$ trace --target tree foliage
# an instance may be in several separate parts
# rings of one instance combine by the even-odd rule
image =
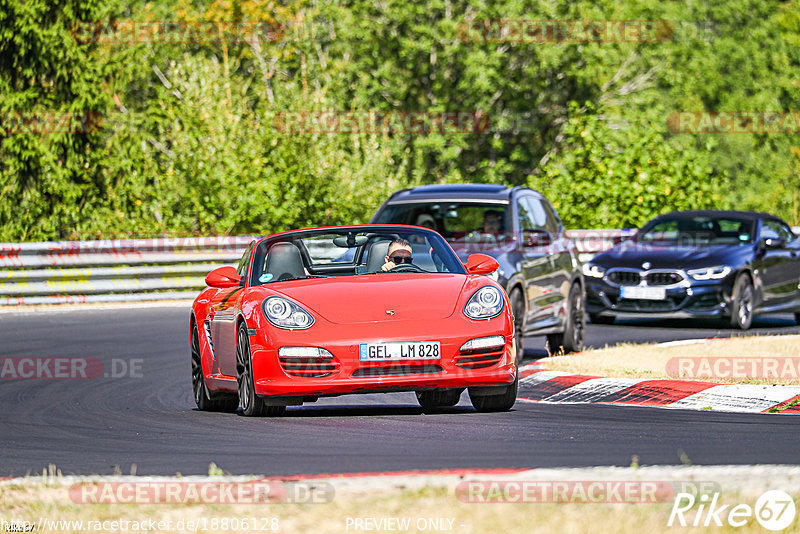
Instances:
[[[587,228],[594,226],[636,228],[664,210],[708,209],[724,209],[729,207],[722,193],[724,177],[715,173],[709,163],[711,146],[705,152],[691,151],[685,154],[670,145],[656,129],[646,125],[634,128],[627,124],[615,130],[610,127],[606,118],[589,104],[582,110],[574,103],[570,106],[571,114],[563,133],[565,141],[541,174],[531,179],[530,185],[551,197],[563,220],[572,227]]]
[[[87,47],[78,45],[71,36],[70,29],[77,20],[100,18],[100,1],[69,0],[58,6],[47,0],[0,0],[0,238],[7,240],[25,240],[64,237],[82,218],[85,212],[106,190],[101,168],[108,155],[98,150],[103,141],[98,133],[70,134],[71,126],[54,126],[59,116],[71,113],[84,117],[104,109],[106,97],[102,92],[101,76],[97,64],[90,60]],[[59,130],[42,134],[43,130]]]

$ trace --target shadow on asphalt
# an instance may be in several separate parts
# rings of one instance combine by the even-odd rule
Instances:
[[[300,407],[289,407],[279,418],[337,417],[392,416],[424,415],[429,416],[463,414],[478,414],[471,406],[462,406],[448,407],[426,412],[421,407],[407,406],[394,406],[390,405],[378,406],[351,405],[321,406],[307,405]],[[241,416],[241,411],[236,413]]]
[[[679,320],[674,319],[668,320],[633,319],[625,320],[618,320],[612,325],[592,325],[597,327],[612,326],[640,328],[672,328],[690,331],[695,330],[720,330],[722,335],[728,334],[733,335],[742,335],[755,334],[754,330],[761,329],[790,328],[798,325],[791,316],[770,317],[766,316],[754,318],[750,331],[741,331],[730,327],[727,323],[720,320],[705,319]]]

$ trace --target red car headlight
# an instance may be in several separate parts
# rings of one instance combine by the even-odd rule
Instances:
[[[504,299],[500,290],[493,286],[484,286],[471,296],[464,309],[464,314],[468,317],[476,320],[489,319],[498,315],[502,312],[504,305]]]
[[[313,325],[315,321],[312,315],[300,306],[286,299],[279,297],[268,297],[262,304],[262,308],[266,317],[271,324],[277,327],[285,329],[306,329]]]

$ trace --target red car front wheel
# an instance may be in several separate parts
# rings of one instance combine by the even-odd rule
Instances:
[[[265,404],[264,400],[255,394],[254,379],[252,369],[252,358],[250,349],[249,336],[246,326],[243,322],[238,328],[236,363],[239,400],[244,416],[274,416],[281,415],[285,410],[287,406],[269,406]]]
[[[510,410],[515,405],[518,388],[518,375],[512,384],[505,386],[501,393],[490,395],[474,395],[470,388],[469,395],[474,408],[480,412],[497,412]]]

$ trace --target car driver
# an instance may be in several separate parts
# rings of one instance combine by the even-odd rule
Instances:
[[[412,248],[410,242],[401,238],[399,238],[392,241],[389,246],[384,265],[381,267],[382,271],[389,271],[397,266],[405,263],[410,265],[412,262]]]

